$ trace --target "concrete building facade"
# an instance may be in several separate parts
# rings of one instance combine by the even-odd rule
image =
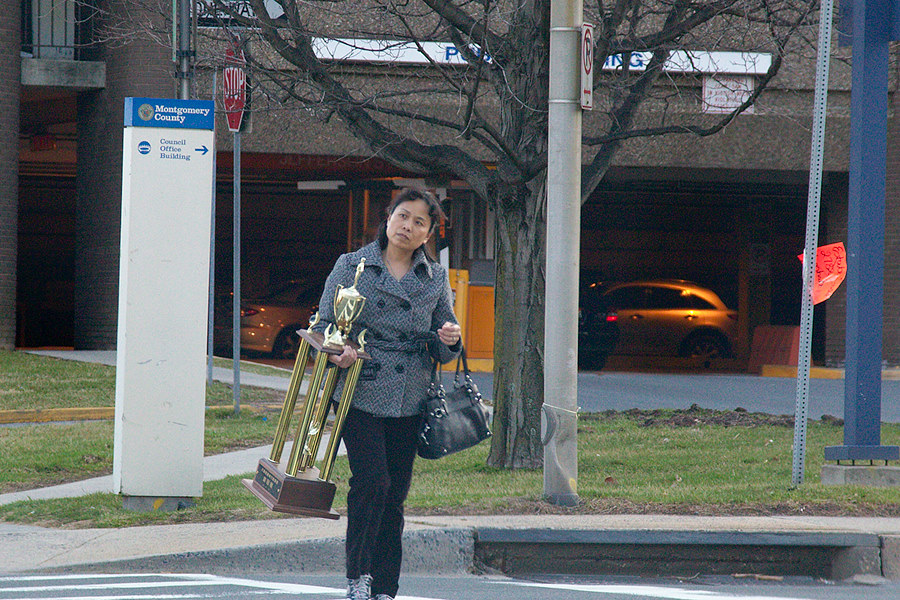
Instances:
[[[110,349],[115,347],[121,189],[122,103],[126,96],[173,97],[175,89],[170,49],[147,41],[80,46],[75,37],[44,45],[49,49],[72,46],[72,56],[57,52],[47,59],[31,32],[36,31],[30,2],[22,2],[23,15],[0,16],[0,44],[18,59],[0,66],[0,168],[4,182],[0,200],[0,347],[62,345],[86,349]],[[624,145],[606,179],[582,209],[582,279],[603,281],[658,277],[691,279],[713,288],[742,315],[742,357],[746,357],[755,326],[799,324],[800,264],[796,256],[803,252],[813,76],[808,60],[789,65],[760,99],[758,108],[708,139],[677,136],[630,141]],[[337,254],[362,242],[378,222],[395,181],[413,176],[366,154],[338,122],[323,123],[298,114],[256,111],[242,145],[243,288],[250,295],[278,282],[300,277],[323,278]],[[837,61],[832,75],[820,244],[842,241],[846,231],[847,155],[849,124],[849,69]],[[426,182],[446,193],[454,214],[450,265],[488,274],[492,252],[490,215],[465,186],[446,174],[434,173]],[[231,137],[222,118],[217,133],[216,288],[227,293],[231,264]],[[843,361],[843,289],[816,311],[816,362],[837,366]],[[886,258],[884,359],[888,364],[900,364],[900,286],[895,259]],[[900,154],[892,148],[889,153],[887,254],[894,257],[900,249]],[[210,99],[218,93],[214,71],[199,67],[193,89],[196,97]],[[316,189],[302,184],[311,181],[344,181],[340,189]],[[127,2],[102,1],[102,9],[116,13]],[[891,137],[899,135],[892,119]]]
[[[16,273],[18,242],[18,207],[19,109],[20,87],[19,80],[20,66],[21,26],[20,7],[14,2],[12,7],[0,14],[0,53],[9,58],[0,64],[0,179],[3,183],[0,189],[0,348],[11,348],[14,342],[16,322]]]

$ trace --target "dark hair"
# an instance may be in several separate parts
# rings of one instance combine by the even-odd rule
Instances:
[[[434,194],[423,189],[415,188],[403,188],[392,200],[388,205],[386,211],[387,217],[390,217],[396,208],[402,203],[420,200],[424,201],[428,207],[428,213],[431,221],[429,234],[433,233],[441,222],[446,216],[439,201]],[[386,247],[388,242],[386,230],[387,224],[387,219],[381,223],[378,234],[378,242],[383,251]],[[436,260],[425,251],[426,256],[433,261]],[[425,247],[423,243],[423,251]]]

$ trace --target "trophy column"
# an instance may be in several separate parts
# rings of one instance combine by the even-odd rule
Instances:
[[[270,457],[260,459],[254,479],[241,480],[248,489],[273,511],[335,519],[340,515],[331,508],[336,489],[330,478],[340,442],[340,435],[364,360],[371,358],[364,350],[364,331],[359,335],[359,344],[347,342],[357,348],[358,360],[347,369],[347,377],[336,412],[331,432],[320,468],[314,466],[324,432],[333,392],[341,369],[335,366],[327,369],[328,354],[341,354],[339,350],[324,345],[324,336],[320,333],[303,330],[299,332],[302,340],[276,431],[275,439]],[[288,462],[284,469],[279,465],[311,347],[318,351]]]
[[[331,508],[336,488],[330,479],[344,421],[350,405],[364,360],[371,358],[365,351],[365,329],[360,333],[356,343],[348,338],[353,322],[362,312],[366,299],[356,288],[365,266],[364,258],[357,266],[353,286],[346,288],[338,284],[334,300],[335,325],[330,324],[323,334],[311,330],[319,321],[318,313],[307,330],[298,332],[302,339],[277,427],[271,455],[260,460],[254,480],[246,479],[241,482],[271,509],[275,511],[336,519],[340,516]],[[335,418],[321,469],[314,467],[340,369],[333,365],[328,369],[328,355],[340,355],[348,344],[356,349],[358,358],[347,370],[345,385],[335,413]],[[285,469],[280,468],[281,457],[310,352],[313,347],[318,351],[290,456]]]

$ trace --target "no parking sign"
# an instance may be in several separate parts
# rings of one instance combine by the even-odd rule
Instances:
[[[593,37],[594,25],[589,23],[582,24],[581,47],[581,108],[585,110],[591,110],[593,102],[593,64],[594,44]]]

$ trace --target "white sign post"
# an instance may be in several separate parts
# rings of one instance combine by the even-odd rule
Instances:
[[[113,492],[123,494],[126,508],[149,510],[177,508],[202,494],[208,289],[209,281],[209,230],[214,172],[214,103],[210,101],[126,98],[123,149],[123,181],[113,477]]]

